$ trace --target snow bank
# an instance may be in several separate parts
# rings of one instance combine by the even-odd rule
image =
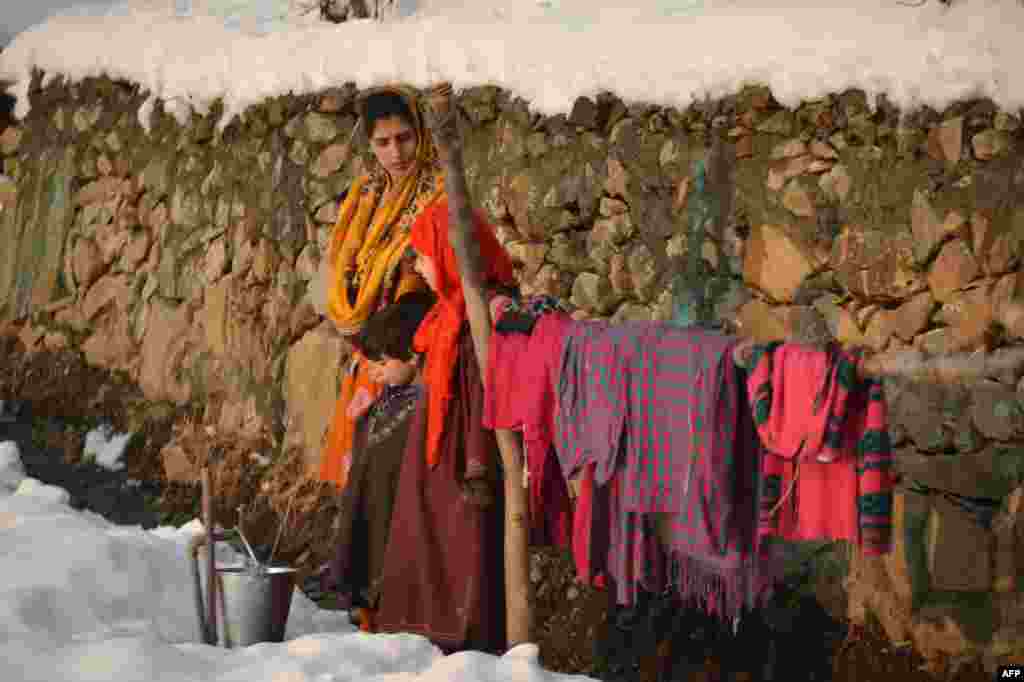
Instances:
[[[931,1],[918,8],[892,0],[862,0],[847,7],[807,2],[776,3],[762,0],[636,0],[630,4],[599,0],[485,1],[421,0],[414,14],[385,23],[358,21],[337,25],[296,14],[252,11],[244,22],[237,5],[183,0],[137,0],[111,6],[104,12],[65,13],[18,35],[0,57],[0,78],[13,81],[19,118],[28,113],[27,89],[32,68],[77,80],[102,74],[139,83],[154,96],[202,111],[219,96],[226,102],[222,127],[249,105],[286,92],[302,94],[349,82],[365,87],[396,79],[423,87],[444,77],[460,87],[491,83],[505,86],[548,115],[568,111],[576,97],[610,90],[627,99],[685,107],[695,99],[725,95],[752,81],[767,84],[786,106],[858,86],[873,96],[884,91],[896,105],[910,109],[922,104],[940,108],[957,99],[986,95],[1009,111],[1024,106],[1024,44],[1017,35],[1024,22],[1024,6],[1008,0],[960,0],[949,7]]]
[[[0,614],[0,679],[24,682],[184,682],[188,681],[269,682],[421,681],[426,682],[557,682],[571,677],[543,671],[538,664],[536,646],[524,645],[500,658],[472,651],[445,658],[427,639],[413,635],[369,635],[355,631],[344,612],[321,610],[298,590],[294,594],[285,642],[230,650],[199,644],[187,547],[188,539],[204,530],[197,519],[179,528],[162,527],[152,531],[113,525],[97,515],[68,508],[68,491],[25,477],[16,444],[4,441],[0,446]],[[242,557],[226,545],[218,544],[217,563],[223,565],[241,564]]]
[[[0,495],[11,492],[16,489],[25,477],[25,471],[20,456],[20,451],[16,443],[12,441],[0,442]]]
[[[125,449],[132,436],[130,433],[126,434],[115,433],[109,424],[104,424],[86,433],[83,455],[86,458],[92,457],[97,465],[112,471],[122,470],[125,466],[122,457]]]

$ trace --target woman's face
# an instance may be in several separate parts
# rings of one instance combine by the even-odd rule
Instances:
[[[376,120],[370,140],[370,146],[377,160],[395,182],[399,181],[409,174],[415,167],[416,151],[418,141],[416,131],[408,122],[398,115]]]
[[[417,252],[414,264],[414,269],[423,279],[426,283],[433,291],[437,291],[437,272],[434,263],[429,257]]]

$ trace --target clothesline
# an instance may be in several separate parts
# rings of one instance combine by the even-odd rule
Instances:
[[[859,355],[836,348],[828,350],[790,344],[754,345],[720,333],[653,322],[576,322],[554,302],[507,305],[499,314],[489,349],[485,423],[489,428],[522,429],[527,454],[533,536],[543,541],[572,546],[580,579],[591,583],[603,576],[621,604],[633,603],[638,588],[659,591],[671,584],[682,597],[702,601],[708,610],[729,619],[766,598],[782,571],[764,538],[772,536],[795,540],[846,540],[875,555],[889,551],[892,501],[891,455],[881,381],[859,371]],[[580,478],[575,505],[570,502],[568,480]]]

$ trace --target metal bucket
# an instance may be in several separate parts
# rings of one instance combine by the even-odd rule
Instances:
[[[241,567],[221,567],[216,569],[218,580],[218,593],[222,595],[221,616],[218,620],[218,642],[225,647],[246,646],[262,642],[283,642],[295,585],[295,568],[270,566],[252,569]]]
[[[264,642],[283,642],[294,590],[296,569],[284,566],[234,567],[219,567],[215,568],[217,601],[216,642],[225,648],[242,647]],[[205,632],[207,628],[203,604],[208,598],[198,579],[198,565],[195,565],[197,603],[200,631]]]

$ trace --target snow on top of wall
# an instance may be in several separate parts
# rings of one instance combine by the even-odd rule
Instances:
[[[684,107],[696,99],[726,95],[749,83],[766,83],[785,106],[852,88],[865,89],[871,101],[881,92],[904,110],[926,105],[939,109],[958,99],[986,96],[1011,111],[1024,105],[1024,43],[1017,35],[1024,22],[1024,7],[1013,0],[958,0],[949,7],[930,0],[916,8],[894,0],[863,0],[836,8],[813,2],[776,3],[769,0],[635,0],[630,4],[598,0],[401,0],[402,10],[385,22],[362,20],[333,25],[299,9],[309,0],[261,0],[247,9],[232,0],[129,0],[99,10],[66,12],[22,33],[0,55],[0,80],[13,81],[19,119],[29,111],[27,93],[32,68],[74,80],[103,75],[138,83],[154,97],[175,103],[184,119],[191,108],[203,111],[218,97],[225,102],[224,125],[249,106],[274,95],[308,93],[352,81],[361,88],[396,80],[422,87],[445,78],[459,88],[484,84],[501,85],[529,101],[535,110],[549,115],[569,111],[575,98],[609,90],[628,100]]]

